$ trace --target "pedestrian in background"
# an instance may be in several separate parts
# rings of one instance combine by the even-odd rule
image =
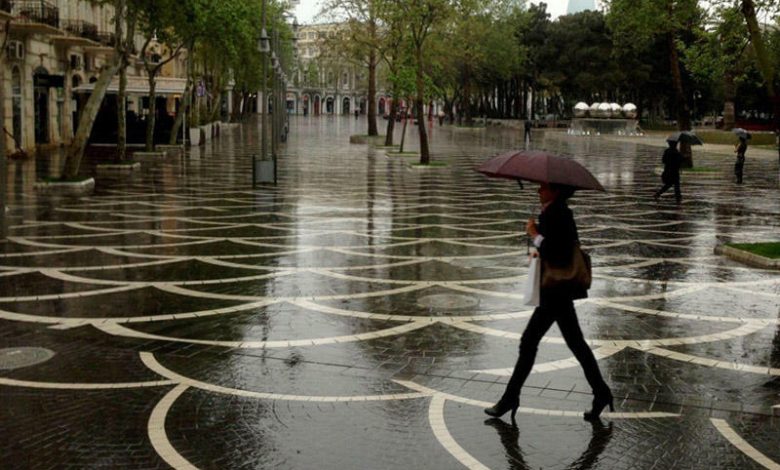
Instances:
[[[735,145],[736,160],[734,168],[736,179],[736,184],[742,184],[743,180],[743,170],[745,159],[745,155],[747,148],[747,135],[739,135],[739,143]]]
[[[654,195],[654,199],[658,200],[665,191],[674,186],[676,202],[679,204],[682,198],[680,187],[680,169],[683,159],[682,154],[678,151],[677,146],[678,142],[674,140],[668,140],[668,148],[663,152],[662,160],[664,167],[661,177],[663,185]]]
[[[531,132],[532,124],[530,119],[526,119],[524,122],[524,141],[526,141],[530,142],[531,140]]]

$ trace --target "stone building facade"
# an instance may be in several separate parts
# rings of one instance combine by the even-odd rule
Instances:
[[[319,115],[341,115],[352,114],[357,108],[363,114],[367,112],[367,69],[354,64],[325,58],[320,52],[325,40],[336,35],[340,26],[337,22],[328,24],[304,25],[297,28],[297,42],[295,40],[296,62],[287,91],[287,111],[292,114]],[[389,111],[390,97],[385,91],[381,78],[382,73],[378,73],[377,94],[377,112],[380,116]]]
[[[96,81],[102,67],[112,57],[115,38],[114,9],[112,5],[103,5],[87,0],[32,1],[0,0],[1,37],[7,36],[6,49],[0,56],[0,83],[2,87],[7,150],[11,152],[20,149],[30,152],[38,148],[68,144],[72,139],[80,111],[86,103],[90,84]],[[128,110],[143,114],[146,76],[141,59],[136,56],[127,70],[132,91],[128,98]],[[184,56],[168,64],[163,72],[163,77],[185,77]],[[140,50],[144,40],[139,34],[135,39],[136,50]],[[176,95],[167,93],[168,107],[172,108]]]

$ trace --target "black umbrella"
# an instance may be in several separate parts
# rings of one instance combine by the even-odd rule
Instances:
[[[690,131],[682,131],[673,134],[665,139],[669,142],[673,142],[686,143],[690,145],[704,145],[700,138]]]
[[[751,138],[751,134],[746,130],[742,128],[734,128],[732,131],[740,138],[749,139]]]

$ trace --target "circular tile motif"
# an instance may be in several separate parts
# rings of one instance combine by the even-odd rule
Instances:
[[[49,349],[37,347],[16,347],[14,348],[8,348],[0,349],[0,370],[11,370],[30,366],[45,362],[53,357],[55,353]]]
[[[430,309],[439,311],[443,311],[459,309],[464,309],[476,307],[479,303],[478,299],[472,296],[453,294],[434,294],[421,297],[417,302],[419,306]]]

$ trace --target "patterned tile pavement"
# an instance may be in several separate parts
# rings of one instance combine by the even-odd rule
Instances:
[[[364,122],[340,117],[292,118],[292,134],[281,158],[279,186],[250,187],[250,156],[259,150],[257,121],[181,157],[148,166],[133,181],[100,183],[94,197],[50,199],[26,190],[35,162],[11,163],[11,210],[19,220],[0,249],[0,467],[5,468],[548,468],[780,468],[780,277],[777,272],[746,267],[712,254],[716,242],[776,239],[780,227],[777,160],[748,157],[744,187],[731,182],[731,157],[698,150],[695,161],[716,171],[683,176],[684,204],[653,200],[661,151],[642,140],[572,137],[553,132],[531,145],[571,155],[591,168],[610,192],[577,194],[572,203],[583,243],[594,258],[594,285],[589,298],[576,304],[582,327],[617,398],[617,410],[593,425],[580,418],[590,401],[589,388],[555,326],[548,335],[523,393],[517,428],[501,420],[486,420],[481,409],[498,399],[516,356],[518,339],[531,312],[521,299],[527,267],[524,221],[539,209],[535,189],[486,179],[472,170],[479,161],[500,151],[520,147],[520,132],[502,128],[475,130],[431,127],[434,157],[447,167],[422,170],[378,147],[347,144],[349,134],[363,133]]]

